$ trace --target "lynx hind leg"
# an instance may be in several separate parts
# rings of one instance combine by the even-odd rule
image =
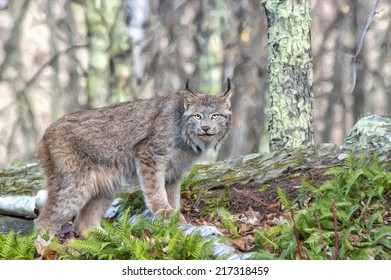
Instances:
[[[119,178],[120,177],[117,171],[110,170],[107,168],[99,166],[92,166],[90,169],[87,180],[83,184],[82,189],[83,187],[84,197],[86,198],[85,203],[78,213],[78,214],[74,222],[75,231],[80,235],[85,236],[88,229],[96,228],[101,230],[101,221],[102,217],[112,202],[117,191],[121,185]]]
[[[44,234],[47,230],[51,230],[51,237],[60,232],[62,227],[67,223],[70,222],[80,209],[83,203],[80,199],[73,195],[73,193],[76,187],[76,183],[68,183],[64,187],[65,183],[61,183],[57,186],[48,186],[48,197],[44,205],[39,214],[35,224],[36,230],[39,234]]]
[[[39,151],[40,165],[43,171],[46,182],[46,188],[48,192],[48,196],[43,206],[40,210],[38,217],[35,222],[36,231],[40,234],[44,234],[48,230],[50,230],[51,237],[60,232],[63,225],[71,221],[80,209],[82,205],[83,201],[81,201],[73,194],[77,188],[77,182],[68,167],[81,165],[77,156],[73,156],[70,153],[64,154],[67,149],[56,150],[50,151],[48,141],[48,136],[44,135],[38,146]]]
[[[87,203],[81,210],[77,216],[74,222],[74,226],[75,230],[78,234],[82,236],[86,236],[88,230],[94,228],[101,229],[101,221],[102,217],[107,209],[110,205],[113,199],[103,194],[101,194],[91,198]]]

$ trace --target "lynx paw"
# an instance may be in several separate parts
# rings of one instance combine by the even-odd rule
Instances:
[[[156,217],[164,220],[168,220],[169,219],[175,214],[176,210],[172,208],[168,208],[166,209],[162,209],[158,210],[155,214]]]
[[[166,209],[162,209],[156,212],[155,215],[158,218],[165,220],[169,220],[178,210],[176,210],[172,208],[168,208]],[[187,225],[187,222],[184,216],[180,213],[179,214],[179,218],[182,223],[186,223]]]

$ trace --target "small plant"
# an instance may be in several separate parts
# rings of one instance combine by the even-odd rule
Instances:
[[[220,216],[224,227],[228,230],[232,238],[236,238],[240,237],[240,234],[238,232],[238,226],[234,218],[229,211],[224,208],[221,208],[217,210],[218,216]]]
[[[146,208],[142,192],[140,189],[137,190],[131,193],[123,192],[116,196],[121,199],[122,199],[122,202],[119,207],[118,212],[118,213],[122,213],[128,209],[129,207],[130,213],[135,214],[141,214]]]
[[[223,195],[221,197],[213,198],[206,198],[205,197],[204,202],[206,205],[206,209],[201,212],[200,215],[202,216],[212,212],[217,212],[218,210],[223,208],[228,209],[230,208],[230,191],[228,186],[225,186]]]

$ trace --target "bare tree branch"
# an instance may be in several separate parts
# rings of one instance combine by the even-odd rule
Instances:
[[[365,37],[369,29],[370,24],[373,20],[376,10],[377,7],[380,1],[379,0],[375,0],[373,5],[372,5],[370,13],[368,17],[364,28],[359,39],[357,44],[356,51],[352,58],[352,84],[350,92],[351,93],[353,92],[356,85],[356,61],[359,54],[362,48]]]
[[[45,63],[41,65],[41,66],[32,76],[25,84],[23,88],[17,92],[17,96],[24,94],[25,90],[29,87],[34,84],[41,74],[46,67],[52,65],[60,56],[68,53],[76,49],[84,48],[88,48],[88,44],[83,44],[85,45],[79,45],[71,46],[66,49],[59,52],[55,54]]]

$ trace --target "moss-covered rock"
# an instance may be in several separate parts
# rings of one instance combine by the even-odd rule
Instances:
[[[390,117],[374,115],[370,115],[360,119],[353,127],[346,137],[344,141],[344,146],[357,149],[377,149],[385,147],[391,147],[391,119]]]

